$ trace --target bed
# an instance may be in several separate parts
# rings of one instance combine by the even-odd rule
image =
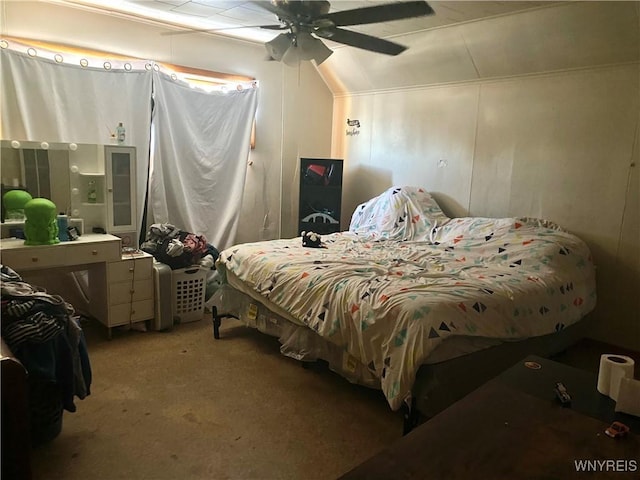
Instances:
[[[218,339],[221,319],[230,315],[263,332],[280,338],[281,353],[303,361],[326,360],[331,368],[353,382],[382,390],[392,410],[406,408],[405,432],[416,422],[418,412],[431,416],[529,353],[550,356],[561,351],[584,335],[584,319],[596,304],[595,267],[586,243],[552,222],[533,218],[448,218],[428,192],[420,187],[394,187],[355,208],[348,231],[322,236],[320,248],[303,247],[301,237],[236,245],[222,251],[216,265],[223,284],[213,297],[214,334]]]

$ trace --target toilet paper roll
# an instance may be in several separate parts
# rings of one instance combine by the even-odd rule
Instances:
[[[597,390],[601,393],[610,397],[615,400],[617,399],[621,380],[623,378],[633,378],[634,370],[634,360],[628,356],[611,354],[605,354],[601,356],[597,385]]]
[[[640,417],[640,380],[635,380],[632,378],[621,378],[618,396],[615,408],[615,412],[621,412]]]

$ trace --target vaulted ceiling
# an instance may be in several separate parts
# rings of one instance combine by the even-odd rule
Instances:
[[[409,47],[403,54],[391,58],[352,48],[337,49],[328,62],[321,65],[320,70],[334,93],[360,92],[454,83],[548,73],[640,62],[640,2],[592,1],[556,2],[541,8],[469,22],[403,35],[400,42]]]
[[[322,39],[335,52],[317,68],[335,95],[500,78],[516,75],[537,74],[640,61],[640,1],[428,1],[436,14],[428,16],[345,28],[396,42],[409,48],[398,56],[378,54]],[[57,2],[166,25],[168,35],[223,35],[257,43],[264,43],[279,35],[279,31],[260,29],[256,25],[279,24],[276,15],[264,8],[265,1],[223,0],[49,0]],[[395,2],[388,0],[332,0],[331,12]]]
[[[105,11],[118,12],[167,24],[196,29],[211,29],[215,34],[225,35],[252,41],[263,42],[271,40],[278,33],[251,27],[258,25],[278,23],[275,15],[259,5],[269,3],[267,0],[256,1],[235,0],[68,0],[64,3],[91,6]],[[349,29],[385,38],[428,29],[531,9],[559,2],[539,1],[428,1],[429,5],[434,9],[436,15],[397,21],[350,27]],[[400,0],[335,0],[330,3],[332,12],[391,3],[399,3]]]

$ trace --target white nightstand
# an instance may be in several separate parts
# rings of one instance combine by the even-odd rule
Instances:
[[[135,253],[123,253],[120,261],[108,262],[105,289],[107,293],[107,304],[106,315],[97,315],[98,319],[109,329],[109,336],[111,336],[111,328],[116,326],[129,325],[154,318],[154,294],[153,271],[153,257],[145,252],[137,252]]]

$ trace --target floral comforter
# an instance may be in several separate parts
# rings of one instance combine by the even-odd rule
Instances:
[[[329,341],[339,345],[365,365],[381,380],[382,389],[392,409],[397,410],[410,394],[417,370],[440,343],[455,335],[489,337],[510,341],[553,333],[579,320],[596,306],[595,270],[588,247],[579,239],[551,222],[527,218],[447,218],[427,192],[412,186],[392,189],[356,208],[349,231],[323,236],[323,248],[305,248],[299,238],[236,245],[222,252],[218,261],[219,271],[229,270],[260,298],[264,298],[290,313],[292,317]]]

